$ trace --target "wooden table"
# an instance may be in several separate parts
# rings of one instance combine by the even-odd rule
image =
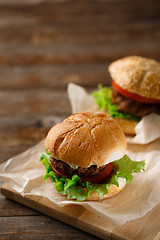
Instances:
[[[25,150],[43,139],[51,126],[60,121],[70,114],[71,110],[66,90],[68,82],[73,82],[81,85],[90,90],[96,88],[99,82],[106,85],[110,85],[110,78],[107,69],[108,64],[114,60],[127,55],[137,55],[154,58],[160,61],[160,2],[155,0],[149,1],[145,0],[139,1],[116,0],[96,1],[73,1],[17,0],[0,0],[0,154],[0,162],[3,162],[12,156],[17,154]],[[88,234],[75,229],[62,223],[38,213],[0,196],[0,239],[98,239]]]

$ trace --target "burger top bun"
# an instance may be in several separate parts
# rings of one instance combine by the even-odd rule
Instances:
[[[128,90],[128,91],[139,95],[144,97],[157,99],[160,100],[160,63],[152,59],[143,58],[138,56],[129,56],[131,57],[127,57],[117,60],[110,64],[109,69],[110,74],[113,80],[120,86],[124,89]]]
[[[66,119],[61,123],[55,125],[49,132],[46,138],[45,147],[54,158],[59,159],[67,163],[72,167],[75,168],[78,166],[83,167],[87,167],[95,163],[99,167],[100,165],[104,165],[116,160],[122,158],[125,152],[126,148],[126,141],[125,136],[121,128],[116,121],[102,113],[81,112],[83,113],[79,113],[73,114]]]

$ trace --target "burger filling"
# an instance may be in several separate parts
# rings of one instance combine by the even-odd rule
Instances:
[[[74,169],[67,164],[67,163],[60,160],[56,160],[55,158],[51,157],[51,163],[52,167],[53,167],[58,170],[58,169],[67,174],[67,175],[71,175],[71,176],[75,174],[76,174],[81,177],[93,177],[99,175],[105,168],[105,166],[104,165],[99,167],[99,169],[96,165],[92,165],[87,168],[78,167],[77,169]]]
[[[102,87],[102,85],[98,85],[98,90],[93,92],[92,94],[95,100],[98,105],[99,109],[103,109],[107,111],[108,114],[112,117],[125,119],[129,120],[138,121],[144,116],[151,113],[155,113],[160,114],[160,104],[157,99],[155,103],[139,102],[126,97],[121,93],[115,89],[115,86],[111,91],[111,88],[106,87]],[[140,97],[141,101],[144,97]],[[144,101],[146,101],[146,98],[144,98]]]
[[[110,163],[99,167],[96,166],[98,165],[90,165],[90,166],[85,168],[79,167],[76,169],[74,169],[68,164],[67,163],[60,160],[57,160],[51,156],[50,160],[52,169],[59,177],[66,176],[71,179],[73,175],[76,175],[80,177],[82,181],[83,182],[88,181],[94,183],[101,183],[105,181],[110,175],[112,171],[113,167],[113,162]]]
[[[113,87],[112,92],[112,103],[116,105],[118,109],[118,111],[129,114],[139,117],[142,117],[151,113],[155,113],[160,114],[160,104],[151,103],[147,103],[137,102],[126,97],[121,94],[115,89]]]
[[[136,162],[131,160],[126,154],[120,159],[98,168],[96,165],[92,165],[87,168],[83,168],[79,167],[76,169],[71,168],[68,164],[60,160],[57,160],[51,156],[51,155],[47,150],[41,157],[40,161],[42,161],[46,169],[44,177],[45,182],[49,178],[53,183],[57,191],[62,194],[67,196],[68,199],[77,199],[77,201],[83,201],[89,196],[91,192],[97,192],[99,197],[101,197],[108,194],[110,185],[115,185],[119,188],[118,178],[124,178],[126,183],[132,182],[133,177],[133,173],[140,173],[142,169],[144,172],[145,161]]]

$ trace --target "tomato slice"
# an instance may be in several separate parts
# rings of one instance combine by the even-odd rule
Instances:
[[[53,170],[58,176],[60,178],[64,176],[69,177],[67,178],[72,178],[72,176],[68,174],[63,171],[62,171],[59,169],[57,169],[51,164]]]
[[[126,90],[121,87],[114,81],[112,81],[112,85],[114,89],[115,88],[118,92],[124,96],[137,102],[148,103],[159,103],[160,101],[157,99],[149,98],[140,96],[140,95],[133,93],[130,92]]]
[[[92,177],[85,177],[81,178],[83,182],[84,181],[87,181],[93,183],[101,183],[105,181],[107,177],[109,177],[110,174],[113,168],[113,162],[109,162],[111,163],[107,164],[104,170],[100,172],[100,174],[96,176]]]
[[[110,174],[113,168],[113,162],[109,162],[111,163],[107,164],[104,170],[100,172],[100,174],[96,176],[90,177],[80,177],[84,183],[86,181],[93,183],[100,183],[104,182],[107,177],[109,177]],[[53,170],[60,178],[64,176],[69,177],[67,178],[72,178],[72,176],[68,174],[67,174],[59,169],[55,169],[53,165],[51,165]]]

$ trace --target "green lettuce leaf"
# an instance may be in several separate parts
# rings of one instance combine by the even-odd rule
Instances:
[[[116,105],[112,104],[112,92],[110,88],[106,87],[102,87],[102,85],[98,85],[98,90],[93,92],[92,94],[100,110],[101,109],[106,109],[108,113],[111,117],[121,118],[135,121],[139,121],[141,119],[139,118],[129,114],[119,112]]]
[[[45,173],[44,178],[45,182],[49,177],[51,179],[57,191],[67,196],[68,199],[77,199],[77,201],[84,201],[89,194],[94,191],[98,192],[98,196],[101,197],[108,193],[109,192],[108,190],[110,185],[114,185],[119,186],[118,181],[118,177],[120,177],[126,179],[126,183],[130,183],[132,181],[133,177],[133,173],[140,173],[142,169],[144,172],[145,170],[145,161],[136,162],[131,160],[127,155],[124,155],[121,159],[114,161],[113,168],[112,172],[110,177],[106,179],[106,182],[99,184],[92,183],[88,182],[87,181],[83,183],[80,177],[76,174],[72,176],[72,180],[66,177],[59,178],[57,174],[53,172],[52,168],[50,164],[50,155],[48,152],[43,154],[40,160],[41,161],[42,161],[46,169],[46,175]]]
[[[52,169],[50,162],[50,154],[47,150],[46,153],[43,153],[40,159],[41,162],[42,160],[42,162],[46,168],[46,173],[48,173],[53,170]]]
[[[84,201],[88,195],[87,191],[82,188],[83,187],[77,186],[76,187],[74,186],[72,187],[70,187],[66,192],[67,198],[70,199],[77,199],[77,201]]]

